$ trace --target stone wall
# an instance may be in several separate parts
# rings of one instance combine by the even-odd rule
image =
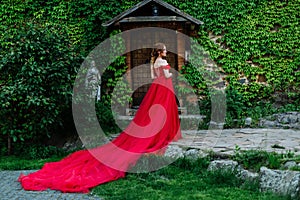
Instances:
[[[268,128],[285,128],[300,129],[300,112],[285,112],[287,113],[275,114],[274,114],[265,118],[260,120],[258,125],[261,127]]]

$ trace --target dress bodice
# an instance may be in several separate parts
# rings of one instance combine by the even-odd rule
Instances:
[[[169,70],[170,69],[170,65],[168,64],[166,60],[160,59],[158,61],[157,59],[155,63],[154,64],[154,73],[157,78],[160,77],[164,77],[164,71],[162,70],[167,69]]]
[[[170,65],[165,65],[167,66],[161,66],[157,68],[154,68],[154,72],[157,78],[158,77],[162,77],[163,76],[164,78],[164,74],[163,70],[166,69],[170,69]]]

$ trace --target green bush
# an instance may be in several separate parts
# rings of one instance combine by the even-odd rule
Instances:
[[[121,131],[117,125],[116,124],[114,118],[114,114],[111,110],[111,107],[108,105],[102,102],[97,102],[96,105],[96,111],[98,119],[99,122],[103,131],[106,135],[118,133]]]
[[[33,160],[38,159],[44,159],[49,158],[54,156],[61,157],[62,157],[68,154],[69,153],[60,148],[53,146],[47,146],[36,144],[38,145],[26,145],[22,144],[20,145],[16,145],[14,148],[14,154],[25,159]]]
[[[49,137],[55,132],[75,132],[72,123],[71,102],[73,82],[77,71],[86,55],[97,45],[108,36],[108,32],[100,24],[122,11],[122,6],[117,6],[112,9],[110,2],[102,2],[100,5],[98,0],[73,1],[61,1],[55,0],[44,2],[38,2],[31,0],[23,1],[17,0],[12,3],[11,1],[3,1],[0,7],[0,96],[0,129],[3,140],[0,141],[5,147],[8,140],[9,145],[15,145],[21,141],[27,140],[40,143],[45,136]],[[4,148],[0,151],[6,152],[11,150]],[[116,0],[114,4],[120,4]]]
[[[58,127],[64,120],[60,118],[61,114],[70,108],[71,97],[72,93],[72,85],[78,62],[78,58],[76,58],[74,49],[70,45],[67,35],[64,31],[63,27],[59,25],[41,25],[33,22],[29,22],[20,27],[16,36],[12,38],[8,35],[3,39],[9,43],[1,44],[0,77],[1,82],[0,105],[0,115],[2,116],[0,122],[0,128],[1,134],[12,138],[14,142],[18,140],[32,139],[32,140],[41,138],[51,135],[51,131]]]

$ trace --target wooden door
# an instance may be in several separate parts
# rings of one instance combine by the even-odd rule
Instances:
[[[140,104],[148,90],[150,86],[151,78],[150,65],[151,53],[152,49],[148,48],[136,49],[138,50],[131,51],[131,64],[132,64],[131,68],[133,69],[138,66],[145,65],[132,71],[131,75],[132,81],[132,88],[138,88],[134,92],[132,96],[133,97],[132,108],[138,108]],[[142,42],[147,46],[153,46],[153,37],[155,37],[155,41],[162,42],[166,44],[167,50],[171,48],[173,52],[167,51],[167,60],[171,67],[177,70],[177,54],[173,53],[177,46],[176,35],[166,35],[162,32],[157,32],[154,36],[145,34],[131,37],[131,46],[139,46],[135,43]]]

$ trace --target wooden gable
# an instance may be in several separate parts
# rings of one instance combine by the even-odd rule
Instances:
[[[204,23],[181,11],[175,7],[161,0],[144,0],[133,7],[122,13],[118,15],[114,18],[102,24],[104,27],[117,26],[122,23],[131,22],[165,22],[169,21],[176,22],[187,22],[191,23],[195,25],[200,25]]]

